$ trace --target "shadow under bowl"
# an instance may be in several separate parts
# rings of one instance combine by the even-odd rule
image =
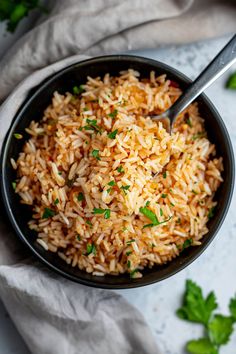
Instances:
[[[143,277],[138,279],[130,279],[128,274],[116,276],[106,275],[102,277],[95,276],[68,265],[55,254],[44,250],[36,241],[36,233],[29,229],[27,223],[31,219],[32,211],[30,207],[20,204],[20,198],[13,190],[12,183],[16,178],[16,173],[11,166],[10,157],[17,159],[19,153],[22,149],[24,142],[28,137],[24,130],[32,120],[38,121],[42,118],[45,108],[50,104],[53,93],[57,90],[61,94],[71,90],[73,86],[85,83],[88,76],[94,77],[101,76],[108,72],[112,75],[118,75],[120,71],[131,68],[140,72],[142,78],[149,77],[150,71],[154,70],[157,75],[166,74],[168,79],[177,81],[183,91],[192,81],[175,69],[165,64],[146,58],[130,55],[111,55],[87,60],[74,64],[54,74],[32,90],[18,111],[7,134],[2,148],[0,178],[2,198],[7,214],[15,232],[34,254],[45,264],[58,273],[74,281],[85,285],[111,289],[134,288],[157,282],[173,275],[184,268],[196,259],[203,252],[213,239],[218,231],[225,217],[229,207],[233,191],[234,181],[234,159],[232,147],[228,132],[219,114],[207,97],[203,93],[197,100],[200,112],[205,120],[205,125],[210,141],[215,144],[218,156],[222,156],[224,165],[223,177],[224,181],[215,195],[215,199],[218,203],[214,216],[208,223],[209,232],[204,237],[200,246],[196,247],[191,247],[182,252],[179,257],[164,265],[143,270]],[[24,135],[24,139],[18,140],[13,137],[16,132]]]

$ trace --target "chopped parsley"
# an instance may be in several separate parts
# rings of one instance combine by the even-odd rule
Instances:
[[[44,210],[42,217],[42,219],[45,219],[53,217],[56,213],[55,211],[51,209],[46,207]]]
[[[94,244],[92,243],[88,243],[86,246],[87,255],[91,254],[92,252],[95,256],[96,252],[96,248]]]
[[[59,199],[57,197],[54,202],[54,205],[57,205],[59,203]]]
[[[236,298],[231,298],[228,306],[230,314],[229,316],[214,313],[218,306],[216,299],[215,293],[212,291],[204,298],[202,290],[197,284],[190,280],[186,280],[186,287],[182,307],[177,310],[177,316],[186,321],[198,323],[204,326],[204,336],[198,339],[191,340],[187,342],[186,349],[188,353],[197,354],[219,354],[220,347],[225,344],[227,344],[230,339],[236,319],[234,315],[236,312]]]
[[[92,152],[92,156],[98,160],[102,160],[101,159],[99,156],[99,150],[94,149]]]
[[[163,177],[165,180],[167,176],[167,172],[165,170],[163,173]]]
[[[131,268],[131,261],[129,259],[127,262],[127,267],[130,268]]]
[[[100,215],[104,214],[104,219],[109,219],[110,217],[110,213],[111,213],[110,209],[94,208],[93,210],[93,214],[100,214]]]
[[[182,251],[187,248],[191,246],[193,242],[192,238],[185,240],[182,246]]]
[[[166,198],[167,196],[167,194],[163,194],[162,193],[161,198]]]
[[[93,130],[97,132],[101,132],[101,128],[97,125],[97,121],[96,119],[90,120],[92,119],[86,119],[86,121],[87,125],[83,127],[86,130]]]
[[[113,139],[115,139],[118,132],[118,129],[117,129],[112,132],[108,134],[108,138]]]
[[[137,274],[138,270],[139,269],[135,269],[130,272],[130,277],[133,278],[136,272]]]
[[[186,121],[186,124],[190,127],[192,128],[193,124],[192,126],[192,122],[190,118],[189,117]]]
[[[87,107],[84,107],[83,111],[85,111],[85,112],[89,110]]]
[[[127,244],[128,245],[129,245],[134,242],[135,242],[135,239],[132,239],[126,242]]]
[[[90,220],[86,220],[86,224],[90,226],[90,228],[92,228],[92,224]]]
[[[120,189],[123,190],[124,193],[127,194],[128,189],[129,191],[130,185],[125,185],[127,186],[121,186]]]
[[[77,233],[76,239],[79,241],[81,241],[81,236],[78,234]]]
[[[84,89],[82,85],[78,86],[74,86],[73,89],[73,93],[74,95],[78,95],[82,93],[83,91],[84,93]]]
[[[125,172],[122,165],[118,167],[117,170],[119,173],[124,173]]]
[[[115,181],[111,181],[107,184],[110,186],[114,186],[115,185]]]
[[[171,201],[170,204],[173,208],[175,205],[175,203],[174,205]]]
[[[128,256],[132,254],[132,251],[127,251],[126,254],[126,256]]]
[[[83,193],[81,192],[80,192],[77,197],[78,202],[79,201],[83,201],[85,198]]]
[[[16,187],[16,182],[14,181],[13,180],[12,185],[12,186],[15,191]]]
[[[115,110],[109,114],[108,115],[109,117],[113,119],[117,116],[118,112],[115,108]]]
[[[19,140],[23,138],[23,135],[18,133],[16,133],[15,132],[14,137]]]
[[[204,132],[200,132],[198,133],[193,135],[192,140],[194,140],[199,139],[206,136],[206,133]]]
[[[226,84],[226,88],[231,89],[236,89],[236,72],[234,72],[234,73],[230,75]]]
[[[141,213],[148,218],[151,222],[151,223],[144,225],[144,227],[143,228],[156,226],[161,224],[165,223],[171,219],[171,216],[167,219],[161,222],[158,219],[154,212],[149,209],[146,207],[142,207],[138,210],[140,210],[140,214]]]
[[[213,207],[209,209],[208,215],[208,219],[214,218],[213,217],[215,214],[216,207]]]
[[[160,210],[160,216],[163,216],[163,211],[161,207]]]
[[[150,204],[150,201],[147,201],[145,205],[147,208]]]

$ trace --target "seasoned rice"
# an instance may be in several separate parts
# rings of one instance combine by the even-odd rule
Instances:
[[[62,94],[55,92],[50,106],[46,109],[41,122],[32,121],[26,131],[30,136],[16,161],[11,159],[12,168],[17,169],[16,193],[20,195],[22,204],[32,205],[33,215],[28,227],[38,233],[38,242],[44,249],[55,253],[73,267],[77,267],[98,276],[129,272],[132,277],[141,277],[143,268],[168,262],[179,255],[185,247],[201,245],[201,240],[208,231],[207,224],[217,203],[213,199],[216,191],[222,181],[221,173],[223,169],[222,158],[216,157],[215,147],[207,138],[203,119],[199,114],[197,103],[190,105],[178,118],[172,135],[168,134],[161,122],[157,123],[146,117],[150,113],[159,113],[165,110],[182,94],[177,83],[171,81],[164,75],[157,77],[151,71],[149,79],[140,79],[137,71],[129,70],[116,77],[110,77],[108,73],[102,78],[88,78],[87,83],[81,87],[74,89],[75,94],[70,93]]]

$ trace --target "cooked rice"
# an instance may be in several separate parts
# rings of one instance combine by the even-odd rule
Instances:
[[[202,238],[208,231],[207,224],[209,215],[217,203],[213,200],[215,192],[222,181],[221,173],[223,169],[222,158],[215,157],[215,147],[207,138],[202,119],[199,115],[197,103],[192,104],[178,118],[172,136],[167,133],[161,122],[157,123],[146,117],[150,112],[159,113],[167,109],[179,96],[181,92],[177,84],[166,79],[166,75],[155,77],[154,71],[150,75],[150,79],[139,79],[139,73],[129,69],[117,77],[89,78],[83,87],[84,91],[81,95],[61,94],[55,92],[52,103],[46,110],[41,122],[32,121],[26,132],[32,136],[26,143],[16,162],[11,158],[12,167],[17,170],[18,178],[15,191],[21,196],[21,203],[33,206],[33,218],[29,223],[29,228],[38,232],[38,243],[45,249],[56,253],[70,265],[84,270],[97,276],[129,272],[132,277],[141,277],[143,268],[165,263],[178,256],[184,247],[189,245],[198,246]],[[143,214],[140,208],[154,212],[161,225],[143,227],[153,222]],[[94,208],[100,208],[101,214],[94,214]],[[107,135],[113,131],[113,138]]]

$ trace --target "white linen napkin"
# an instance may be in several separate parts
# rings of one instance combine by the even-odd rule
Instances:
[[[159,44],[194,40],[235,30],[235,7],[231,1],[226,1],[222,4],[216,1],[170,0],[58,0],[50,2],[53,4],[49,16],[43,17],[38,25],[24,36],[6,55],[0,63],[0,100],[6,99],[0,107],[0,147],[16,112],[30,90],[48,76],[66,66],[85,58],[84,54],[99,54],[130,49],[155,46]],[[73,283],[53,273],[31,258],[6,223],[1,204],[0,227],[0,296],[31,352],[37,354],[79,353],[126,354],[158,354],[159,352],[150,330],[141,314],[121,296],[111,291],[94,289]],[[206,17],[210,10],[212,16]]]

